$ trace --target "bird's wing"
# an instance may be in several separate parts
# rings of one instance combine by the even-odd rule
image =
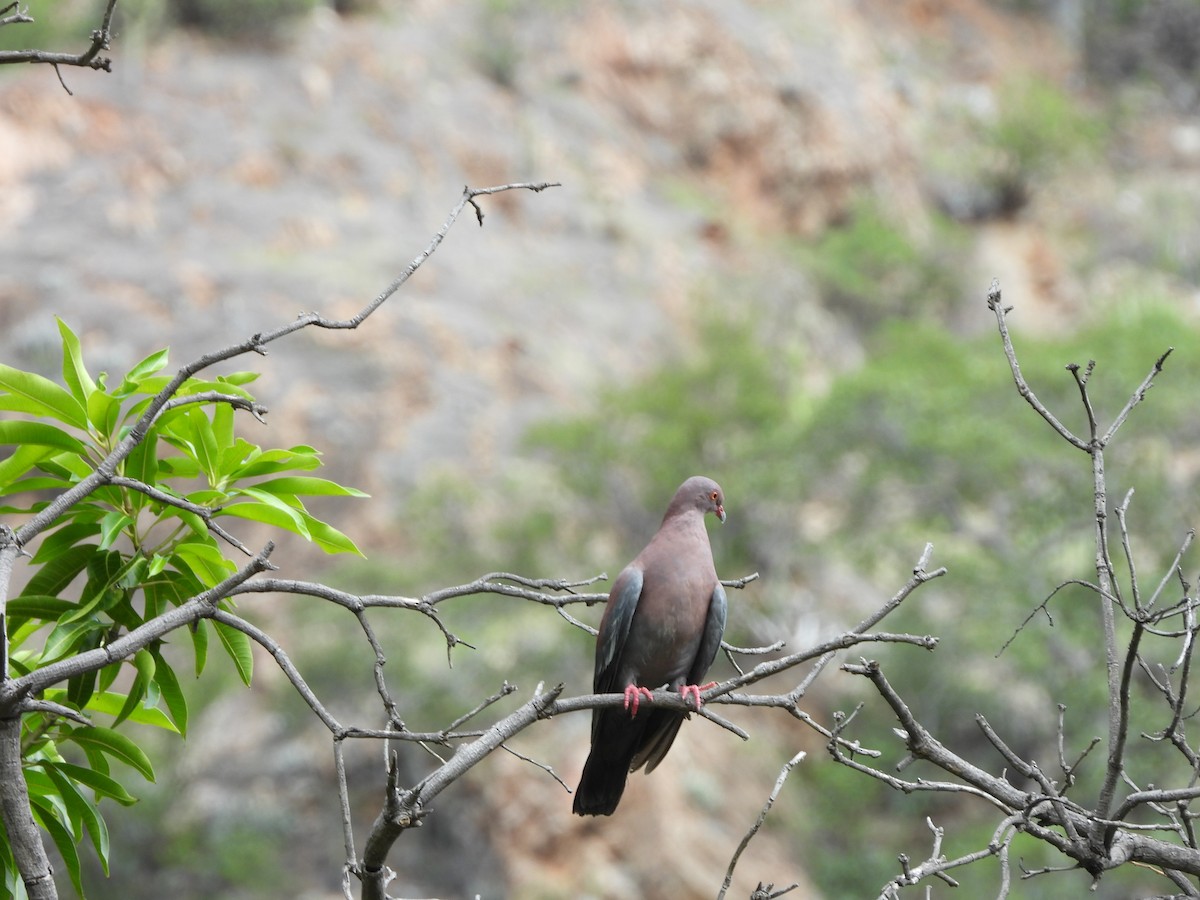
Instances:
[[[609,596],[608,605],[602,619],[597,639],[593,688],[595,693],[609,693],[623,690],[625,685],[616,683],[622,651],[629,634],[631,622],[642,592],[643,576],[641,569],[631,566],[624,569],[618,577]]]
[[[727,599],[723,586],[718,582],[713,590],[703,633],[689,676],[689,684],[699,684],[715,659],[720,647],[726,624],[727,612]]]

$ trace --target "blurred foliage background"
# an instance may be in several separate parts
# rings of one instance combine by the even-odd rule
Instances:
[[[990,15],[1062,21],[1058,34],[1078,50],[1078,68],[1057,79],[1017,70],[996,78],[995,90],[911,125],[923,200],[917,211],[872,184],[853,189],[838,213],[817,229],[766,227],[690,169],[659,181],[654,192],[674,213],[699,220],[723,269],[680,276],[686,311],[678,344],[527,427],[501,465],[482,475],[448,458],[390,506],[367,563],[329,568],[321,577],[349,590],[422,592],[500,569],[535,576],[614,575],[652,532],[674,486],[694,472],[717,477],[728,494],[729,523],[712,535],[720,572],[728,578],[758,571],[762,581],[731,597],[729,641],[745,647],[787,638],[791,649],[855,624],[902,584],[927,540],[950,573],[911,598],[887,628],[941,635],[937,652],[878,648],[889,677],[944,743],[994,769],[1001,765],[974,722],[981,712],[1029,759],[1054,760],[1061,703],[1070,756],[1106,730],[1096,597],[1068,586],[1022,630],[1024,620],[1065,579],[1094,577],[1089,460],[1053,434],[1016,393],[984,296],[991,276],[1000,277],[1024,374],[1044,402],[1078,435],[1087,427],[1067,364],[1097,361],[1090,388],[1102,425],[1109,423],[1166,348],[1176,347],[1149,398],[1135,410],[1108,456],[1110,503],[1134,489],[1129,518],[1140,577],[1155,585],[1197,516],[1200,236],[1196,158],[1147,169],[1144,142],[1163,116],[1191,123],[1200,107],[1200,3],[1190,0],[1115,0],[1086,4],[999,1],[979,4]],[[172,815],[174,796],[199,778],[195,758],[222,753],[220,739],[200,747],[132,814],[113,818],[116,870],[134,855],[175,896],[329,896],[292,857],[301,840],[336,870],[340,836],[320,754],[284,742],[312,723],[287,686],[263,674],[256,686],[265,715],[256,737],[292,752],[279,769],[231,777],[230,792]],[[873,897],[903,852],[920,859],[930,846],[924,816],[947,828],[948,855],[985,846],[995,824],[988,811],[957,796],[902,796],[827,762],[810,734],[762,722],[734,763],[773,771],[801,745],[811,751],[770,816],[769,834],[792,852],[824,897]],[[587,687],[592,642],[541,608],[482,598],[446,606],[447,625],[479,650],[456,650],[450,670],[442,637],[427,621],[381,620],[392,684],[405,684],[409,726],[438,728],[508,680]],[[397,847],[423,887],[452,896],[557,896],[549,876],[513,883],[503,834],[489,830],[483,771],[438,810],[418,851]],[[319,6],[312,0],[122,2],[122,26],[131,39],[152,42],[182,30],[258,52],[283,52]],[[473,32],[457,48],[472,76],[519,95],[531,64],[529,29],[569,8],[511,0],[468,2]],[[370,717],[370,668],[346,663],[349,624],[330,610],[305,606],[303,619],[277,622],[316,691]],[[1072,286],[1066,311],[1040,311],[975,249],[987,238],[1003,239],[1022,224],[1033,229],[1032,273]],[[852,678],[830,671],[809,697],[813,714],[822,720],[865,699],[862,740],[898,756],[887,717]],[[20,35],[20,44],[51,45],[86,35],[101,4],[76,2]],[[1088,880],[1077,873],[1024,881],[1013,895],[1037,900],[1085,893]],[[226,726],[239,718],[236,678],[193,699]],[[1128,897],[1160,884],[1150,874],[1124,871],[1107,877],[1095,896]],[[406,4],[346,0],[335,11],[388,22],[406,16]],[[962,873],[961,896],[992,896],[998,874],[989,862]],[[353,770],[369,783],[359,800],[369,812],[382,775],[377,752],[364,749]],[[562,761],[554,726],[529,738],[528,753]],[[1149,749],[1145,781],[1176,774],[1169,754]],[[1030,868],[1062,862],[1019,840],[1017,853]],[[132,896],[128,880],[95,881],[95,896]],[[1148,691],[1134,732],[1162,726]],[[619,240],[644,240],[643,233],[595,214]],[[1084,770],[1079,791],[1093,790],[1099,764]],[[455,866],[455,854],[470,853],[474,867]]]

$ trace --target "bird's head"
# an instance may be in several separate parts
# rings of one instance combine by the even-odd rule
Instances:
[[[713,513],[720,522],[724,523],[726,519],[723,490],[713,479],[702,476],[692,476],[680,486],[671,504],[671,509],[685,509],[690,508],[699,510],[702,514]]]

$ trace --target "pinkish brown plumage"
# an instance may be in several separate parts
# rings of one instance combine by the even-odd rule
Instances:
[[[591,750],[575,795],[573,810],[578,815],[610,815],[617,807],[630,772],[643,766],[649,774],[666,755],[686,715],[678,710],[644,708],[651,689],[666,686],[700,703],[698,683],[714,660],[722,638],[726,617],[726,596],[716,574],[704,518],[709,511],[725,522],[724,500],[720,485],[708,478],[693,475],[678,488],[655,535],[637,557],[620,573],[612,588],[597,638],[594,683],[595,693],[625,693],[625,706],[593,709]]]

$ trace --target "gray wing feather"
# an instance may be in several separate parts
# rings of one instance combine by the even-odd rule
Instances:
[[[717,655],[726,625],[727,611],[727,598],[723,587],[718,581],[711,598],[705,628],[693,665],[689,673],[689,683],[698,684],[711,666]]]
[[[629,633],[631,623],[643,586],[643,574],[638,568],[627,567],[618,577],[610,596],[608,608],[602,621],[597,641],[594,677],[594,693],[607,693],[623,690],[625,686],[616,684],[618,664]]]

